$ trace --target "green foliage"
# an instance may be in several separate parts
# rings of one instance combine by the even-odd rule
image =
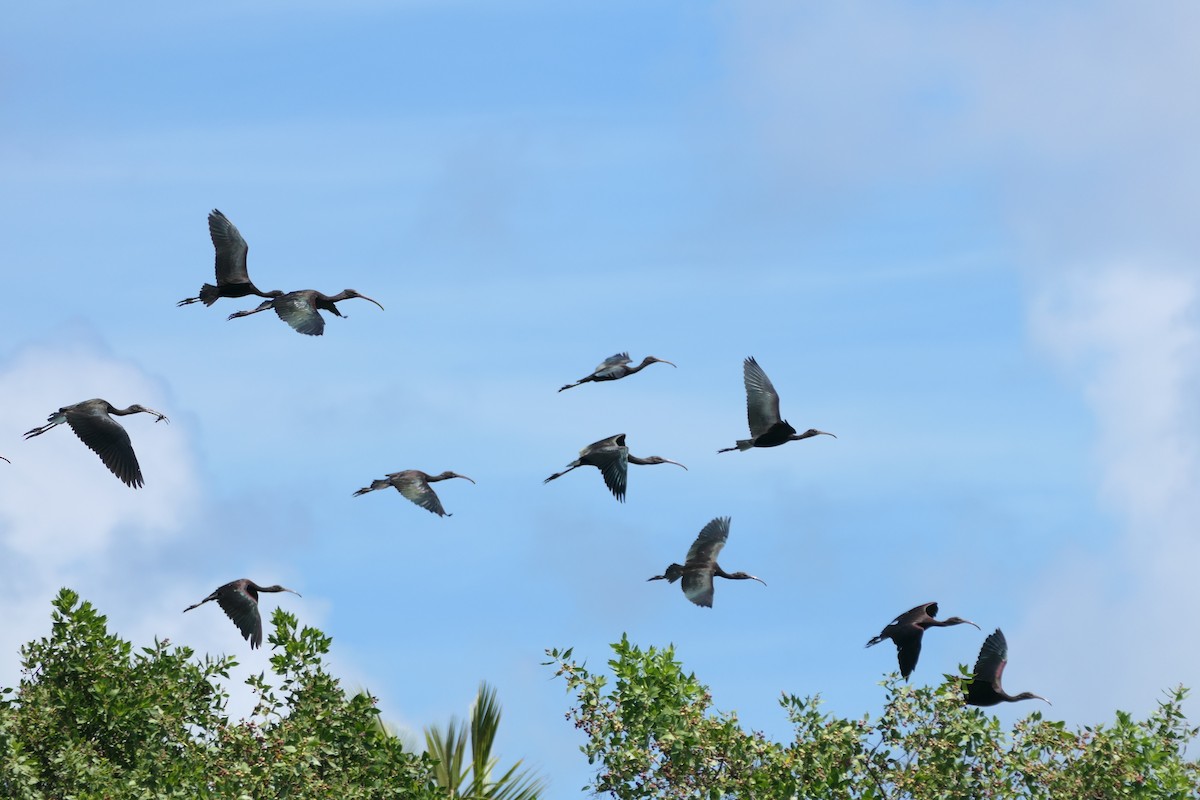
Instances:
[[[1180,709],[1187,690],[1174,689],[1147,720],[1137,721],[1120,711],[1113,725],[1069,731],[1063,723],[1046,721],[1037,710],[1007,730],[988,712],[963,705],[961,683],[966,671],[934,687],[911,687],[894,675],[884,682],[888,700],[879,718],[843,719],[821,712],[820,699],[784,695],[781,702],[796,730],[793,742],[780,744],[741,729],[735,715],[713,711],[707,688],[682,670],[672,648],[641,650],[624,639],[612,646],[616,656],[609,663],[616,685],[606,693],[607,679],[572,659],[572,651],[549,650],[550,661],[576,698],[570,717],[588,739],[581,749],[598,769],[589,789],[623,800],[638,798],[812,798],[882,800],[941,798],[1015,798],[1043,800],[1133,798],[1195,798],[1200,796],[1200,764],[1186,757],[1186,749],[1200,729],[1189,726]]]
[[[231,657],[194,662],[190,648],[169,648],[165,641],[135,652],[131,644],[107,632],[106,618],[65,588],[54,601],[52,635],[22,647],[23,675],[19,687],[0,692],[0,797],[27,800],[58,798],[296,798],[432,798],[440,796],[433,787],[429,759],[404,752],[399,740],[379,732],[373,700],[367,694],[348,698],[322,665],[331,641],[319,631],[307,627],[297,632],[296,618],[281,610],[275,610],[272,665],[280,686],[271,686],[261,674],[248,680],[258,694],[257,706],[249,719],[232,723],[224,713],[228,697],[217,682],[236,664]]]
[[[466,800],[535,800],[544,791],[545,781],[528,770],[520,770],[520,759],[498,778],[492,778],[499,759],[491,755],[501,716],[501,710],[494,688],[482,681],[472,708],[469,726],[452,719],[444,730],[433,727],[425,729],[427,751],[436,762],[434,776],[438,786],[447,791],[450,797]]]

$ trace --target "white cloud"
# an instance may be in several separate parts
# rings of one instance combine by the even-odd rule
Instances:
[[[1197,280],[1192,275],[1128,264],[1069,275],[1056,281],[1037,298],[1032,317],[1032,334],[1081,384],[1097,425],[1095,454],[1100,480],[1098,500],[1116,513],[1122,523],[1115,538],[1097,530],[1090,552],[1068,554],[1047,570],[1043,584],[1034,596],[1025,644],[1056,687],[1056,712],[1090,717],[1112,705],[1146,711],[1162,690],[1179,683],[1195,683],[1193,666],[1200,658],[1194,637],[1180,636],[1178,618],[1197,606],[1193,568],[1200,556],[1194,521],[1200,513],[1200,502],[1194,490],[1200,475],[1196,456],[1200,438],[1200,415],[1193,400],[1200,372],[1200,330],[1196,315]]]

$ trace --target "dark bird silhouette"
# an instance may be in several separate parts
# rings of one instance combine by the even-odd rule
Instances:
[[[619,501],[624,502],[626,492],[628,464],[647,465],[670,463],[686,468],[681,463],[657,456],[653,456],[643,459],[630,454],[625,443],[626,434],[619,434],[593,443],[581,450],[579,458],[568,464],[567,468],[544,479],[545,484],[580,466],[594,466],[600,469],[605,483],[612,493]]]
[[[216,252],[215,269],[217,285],[202,284],[198,297],[187,298],[178,302],[178,307],[199,301],[210,307],[220,297],[237,298],[253,295],[276,299],[284,294],[280,289],[262,293],[249,279],[247,268],[248,246],[238,230],[219,210],[215,209],[208,215],[210,235]]]
[[[328,311],[339,317],[346,317],[336,307],[334,303],[353,298],[359,298],[367,300],[384,309],[380,303],[352,289],[346,289],[336,295],[328,296],[315,290],[302,290],[290,292],[263,302],[255,309],[236,312],[228,316],[229,320],[258,313],[272,307],[277,315],[299,333],[317,336],[322,335],[325,325],[324,318],[317,312],[321,310]]]
[[[786,420],[781,420],[778,395],[771,382],[753,357],[744,360],[744,380],[747,397],[747,413],[751,438],[737,441],[735,447],[720,449],[718,453],[736,450],[747,450],[754,447],[774,447],[789,441],[805,439],[817,435],[836,435],[811,428],[800,435]]]
[[[260,586],[249,579],[243,578],[224,584],[202,600],[184,609],[184,613],[215,599],[222,609],[238,628],[244,638],[250,641],[252,649],[260,647],[262,642],[262,623],[258,605],[258,594],[264,592],[291,592],[300,596],[298,592],[278,585]]]
[[[48,416],[48,424],[24,433],[26,439],[38,436],[65,421],[84,444],[97,454],[112,473],[128,486],[135,488],[143,487],[143,477],[128,432],[109,415],[123,416],[138,413],[147,413],[157,416],[156,421],[170,421],[161,413],[137,404],[121,409],[116,408],[104,399],[92,399],[67,406]]]
[[[666,579],[670,584],[682,578],[681,588],[688,599],[695,604],[706,607],[712,607],[714,589],[713,576],[736,580],[751,579],[767,585],[762,579],[744,572],[727,573],[717,564],[716,560],[727,540],[731,517],[718,517],[709,522],[701,531],[690,548],[683,565],[672,563],[665,569],[665,574],[652,577],[647,581]]]
[[[356,497],[372,491],[393,487],[412,502],[440,516],[451,516],[443,508],[437,495],[428,483],[454,478],[463,478],[475,484],[472,478],[449,471],[444,471],[434,477],[420,470],[406,470],[395,473],[388,474],[386,478],[374,480],[370,486],[358,490],[352,495]]]
[[[867,642],[866,647],[870,647],[886,639],[891,639],[897,647],[897,654],[901,675],[907,680],[917,663],[921,650],[923,634],[926,629],[933,627],[946,627],[961,624],[969,624],[979,628],[974,622],[958,617],[951,617],[944,620],[935,619],[938,612],[938,603],[930,602],[916,607],[899,616],[886,626],[880,634]]]
[[[1039,699],[1051,703],[1045,698],[1030,692],[1023,692],[1014,696],[1007,694],[1002,688],[1001,679],[1007,660],[1007,642],[1001,630],[998,628],[987,637],[981,648],[973,673],[973,679],[966,687],[966,704],[980,706],[991,706],[1003,702],[1014,702],[1031,699]]]
[[[637,366],[630,367],[631,360],[627,352],[615,354],[606,359],[597,366],[593,373],[573,383],[561,387],[558,392],[589,382],[599,382],[616,380],[638,372],[652,363],[666,363],[676,367],[672,362],[652,356],[648,356]]]

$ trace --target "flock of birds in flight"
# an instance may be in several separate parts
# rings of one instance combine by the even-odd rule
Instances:
[[[198,296],[178,301],[178,307],[200,302],[209,307],[220,298],[264,297],[258,308],[230,313],[230,320],[273,309],[278,317],[302,335],[323,335],[325,323],[320,310],[342,317],[335,303],[352,298],[366,299],[383,309],[380,303],[350,288],[330,297],[315,290],[262,292],[250,281],[247,268],[248,246],[238,229],[216,208],[208,215],[209,231],[215,250],[216,285],[204,283]],[[47,418],[47,424],[26,432],[25,439],[32,439],[65,422],[118,479],[133,489],[143,486],[143,476],[128,432],[112,417],[146,413],[156,417],[155,422],[170,422],[164,414],[136,404],[121,409],[102,399],[92,399],[59,408]],[[731,519],[719,516],[704,526],[689,549],[683,564],[673,563],[650,580],[680,581],[683,594],[695,605],[712,607],[715,579],[766,581],[745,572],[726,573],[716,561],[727,541]],[[800,434],[781,416],[778,393],[758,362],[751,356],[743,364],[750,436],[716,452],[743,451],[758,447],[770,447],[829,433],[811,428]],[[587,445],[565,469],[544,479],[546,484],[584,465],[597,467],[609,491],[622,503],[626,494],[628,465],[683,464],[658,456],[642,458],[630,454],[625,434],[617,434]],[[867,648],[890,638],[896,646],[901,675],[907,680],[916,666],[926,629],[976,623],[957,617],[937,620],[938,603],[932,602],[915,607],[896,618],[866,644]],[[262,622],[257,599],[262,592],[298,592],[278,585],[261,586],[244,577],[221,586],[184,612],[215,600],[254,649],[262,643]],[[984,642],[966,690],[966,703],[981,706],[1045,697],[1026,692],[1011,696],[1002,689],[1001,678],[1007,659],[1007,641],[998,627]],[[413,469],[392,473],[352,493],[355,497],[391,487],[415,504],[439,516],[449,516],[430,484],[452,478],[473,479],[448,470],[434,475]],[[559,392],[590,382],[614,381],[633,375],[653,363],[675,364],[650,355],[634,367],[628,353],[618,353],[602,361],[591,374],[560,388]]]

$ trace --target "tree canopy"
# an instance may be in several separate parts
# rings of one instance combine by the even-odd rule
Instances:
[[[1125,798],[1194,798],[1200,795],[1200,765],[1185,753],[1199,730],[1189,725],[1180,708],[1187,690],[1173,689],[1147,719],[1138,721],[1118,710],[1113,724],[1073,730],[1034,711],[1008,730],[988,712],[964,705],[962,681],[970,676],[966,668],[934,687],[909,686],[894,674],[884,682],[887,698],[882,714],[849,720],[822,712],[820,699],[784,695],[779,701],[795,728],[792,742],[775,742],[739,726],[736,714],[713,710],[709,690],[692,674],[685,674],[671,647],[640,649],[625,638],[612,646],[616,656],[609,663],[615,685],[573,659],[572,649],[546,651],[575,700],[569,717],[588,739],[581,749],[597,770],[589,788],[616,798],[813,798],[879,800],[943,798],[1100,799]]]
[[[272,670],[279,682],[274,686],[261,674],[249,680],[259,699],[251,717],[234,722],[224,713],[228,698],[218,679],[228,679],[233,658],[195,660],[191,649],[158,642],[135,652],[132,645],[107,631],[106,618],[65,588],[54,601],[52,634],[22,648],[23,673],[19,686],[0,693],[0,796],[14,800],[61,798],[313,798],[432,798],[445,796],[435,790],[429,757],[405,752],[400,740],[379,731],[373,699],[362,693],[349,698],[322,663],[331,639],[312,627],[297,628],[296,618],[277,608],[274,615]]]

